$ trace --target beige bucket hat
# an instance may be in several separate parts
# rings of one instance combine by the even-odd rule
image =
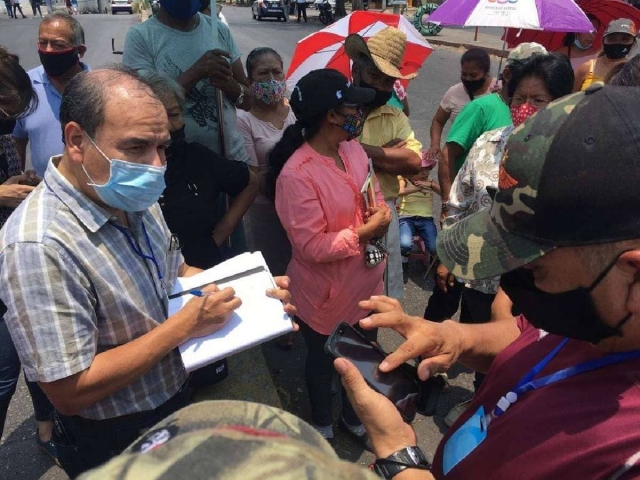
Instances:
[[[356,60],[360,55],[364,55],[370,58],[375,64],[380,71],[389,76],[398,79],[409,80],[416,77],[418,73],[414,73],[403,75],[400,70],[405,53],[407,40],[406,34],[394,27],[389,26],[374,35],[366,42],[363,37],[357,34],[352,34],[347,37],[345,41],[345,50],[347,54],[352,60]]]

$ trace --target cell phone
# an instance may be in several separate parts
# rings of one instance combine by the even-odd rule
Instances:
[[[415,418],[420,394],[420,387],[415,369],[406,363],[390,372],[380,372],[379,367],[380,363],[387,357],[386,353],[375,344],[366,339],[363,335],[347,323],[341,323],[336,327],[325,345],[325,351],[334,358],[345,358],[351,361],[359,370],[370,387],[390,400],[396,407],[405,421],[410,423]]]

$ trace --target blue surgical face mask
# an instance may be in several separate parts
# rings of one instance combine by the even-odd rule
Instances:
[[[103,185],[96,184],[82,165],[83,170],[91,182],[87,184],[93,187],[100,199],[106,204],[114,208],[128,212],[137,212],[146,210],[158,201],[166,186],[164,176],[167,166],[157,167],[149,165],[139,164],[117,159],[109,159],[89,136],[90,141],[98,151],[110,164],[110,179]]]
[[[592,45],[583,46],[580,42],[578,38],[576,37],[574,41],[574,46],[580,50],[588,50]]]
[[[200,0],[160,0],[161,5],[171,17],[181,20],[188,20],[199,12],[201,5]]]

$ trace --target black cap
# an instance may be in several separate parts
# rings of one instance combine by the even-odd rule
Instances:
[[[325,114],[330,110],[342,104],[354,104],[365,105],[374,100],[376,93],[373,89],[353,86],[343,74],[336,70],[330,69],[320,69],[308,73],[298,81],[291,95],[290,104],[297,119],[311,118]]]

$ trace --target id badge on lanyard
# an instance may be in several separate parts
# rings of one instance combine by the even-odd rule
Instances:
[[[524,376],[514,389],[503,396],[491,412],[486,413],[483,405],[460,427],[451,435],[444,446],[443,455],[443,473],[446,475],[457,465],[473,452],[480,444],[486,440],[490,423],[496,418],[504,414],[512,404],[516,403],[521,396],[528,392],[577,375],[636,358],[640,358],[640,350],[610,354],[606,356],[594,359],[559,371],[541,378],[535,379],[540,373],[569,341],[565,338],[548,354]]]
[[[446,442],[443,453],[443,473],[446,475],[459,463],[478,447],[487,437],[487,430],[484,423],[485,413],[484,407],[480,405],[480,408],[459,428],[453,434]]]

